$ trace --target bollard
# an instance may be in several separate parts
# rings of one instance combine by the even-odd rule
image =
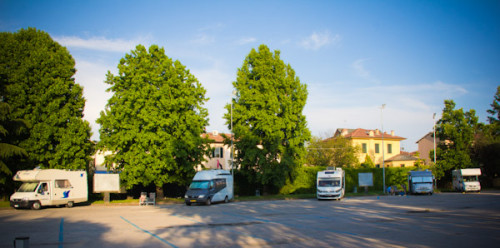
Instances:
[[[29,248],[29,237],[25,237],[25,236],[23,237],[16,237],[14,241],[14,248]]]

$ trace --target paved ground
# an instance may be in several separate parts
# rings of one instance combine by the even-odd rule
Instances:
[[[348,198],[341,201],[330,201],[304,200],[237,202],[207,206],[187,206],[178,204],[153,206],[79,206],[72,208],[49,208],[38,211],[9,209],[0,211],[0,247],[13,247],[13,241],[16,237],[29,236],[30,247],[248,247],[454,247],[497,247],[500,242],[500,192],[484,192],[480,194],[445,193],[428,196],[417,196],[401,197],[393,196]]]

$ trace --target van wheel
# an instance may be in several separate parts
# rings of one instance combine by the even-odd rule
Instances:
[[[70,208],[72,208],[74,206],[74,202],[70,201],[67,203],[67,207]]]
[[[36,201],[32,203],[32,209],[36,210],[40,210],[41,209],[41,205],[39,201]]]
[[[224,202],[227,203],[229,202],[228,196],[226,196]]]
[[[211,200],[209,197],[206,202],[206,205],[211,205]]]
[[[191,206],[191,203],[186,201],[185,203],[187,206]]]

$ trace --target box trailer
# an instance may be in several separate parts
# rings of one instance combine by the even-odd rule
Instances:
[[[434,177],[431,171],[427,170],[423,171],[410,171],[408,174],[408,180],[409,194],[433,194],[433,189]]]
[[[19,188],[10,198],[10,205],[15,208],[26,208],[39,209],[45,206],[54,206],[65,205],[72,208],[75,203],[87,202],[88,198],[88,190],[87,175],[86,171],[74,171],[55,169],[35,169],[33,170],[22,170],[17,172],[12,180],[24,182]]]
[[[233,177],[229,171],[217,169],[218,170],[205,170],[197,172],[194,177],[185,195],[185,204],[189,206],[193,203],[202,203],[210,206],[212,202],[223,202],[227,203],[234,198],[233,183]]]
[[[452,172],[453,184],[454,190],[462,192],[475,191],[479,192],[481,190],[481,186],[479,181],[479,177],[481,174],[481,170],[478,168],[471,168],[467,169],[463,169],[453,170]]]
[[[317,176],[317,200],[324,199],[340,199],[344,197],[345,191],[345,172],[340,168],[336,168],[330,167],[323,171],[318,171]]]

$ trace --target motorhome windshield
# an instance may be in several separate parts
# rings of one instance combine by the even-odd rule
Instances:
[[[433,182],[432,177],[412,177],[412,182],[417,183],[431,183]]]
[[[210,181],[193,181],[190,185],[189,189],[208,189],[209,187]]]
[[[339,187],[340,185],[340,179],[327,179],[329,180],[324,179],[320,179],[318,184],[320,188],[321,187]]]
[[[463,181],[466,182],[473,182],[478,181],[478,177],[476,176],[463,176]]]
[[[36,189],[38,185],[38,182],[26,182],[22,184],[18,190],[18,192],[35,192]]]

